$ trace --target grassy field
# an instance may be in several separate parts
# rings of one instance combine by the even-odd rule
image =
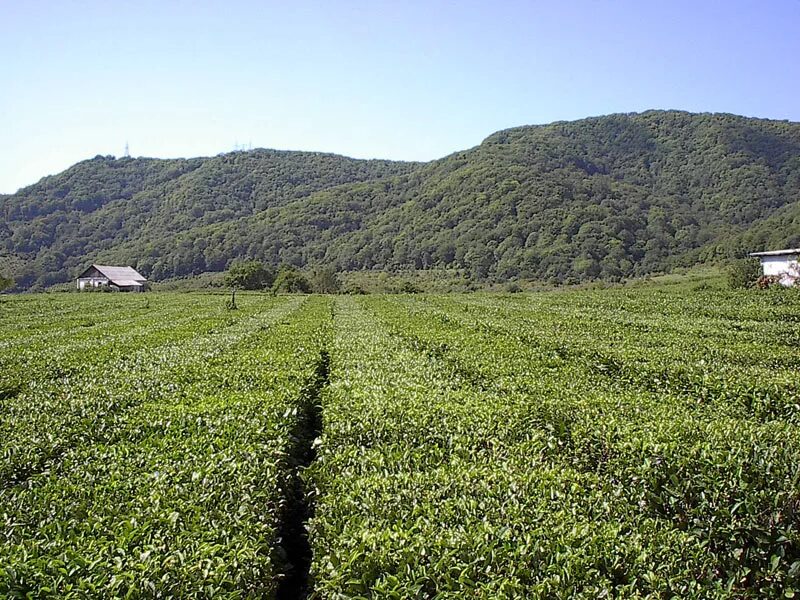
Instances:
[[[521,294],[310,296],[237,295],[238,311],[225,309],[226,296],[210,294],[44,294],[0,297],[0,596],[12,598],[294,598],[737,598],[792,598],[800,585],[800,295],[796,291],[732,292],[713,286],[662,281],[658,285]]]

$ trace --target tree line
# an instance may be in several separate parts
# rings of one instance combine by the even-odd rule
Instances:
[[[285,266],[275,269],[259,261],[248,260],[234,262],[226,272],[224,282],[225,286],[237,289],[259,291],[269,290],[273,293],[318,293],[333,294],[342,291],[342,286],[335,271],[329,268],[315,268],[308,276],[293,266]]]
[[[282,265],[309,270],[323,265],[337,271],[458,268],[477,281],[539,280],[551,283],[615,280],[706,262],[744,256],[749,251],[800,245],[800,124],[717,114],[653,111],[510,129],[492,135],[475,148],[427,163],[355,160],[328,154],[258,150],[190,160],[120,159],[97,157],[0,200],[0,253],[19,258],[14,278],[22,288],[66,281],[88,262],[129,264],[153,280],[224,271],[240,260],[256,260],[276,270]]]

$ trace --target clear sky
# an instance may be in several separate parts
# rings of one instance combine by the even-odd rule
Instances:
[[[211,155],[235,149],[235,145],[334,152],[356,157],[428,160],[476,145],[494,131],[512,126],[658,108],[729,112],[746,115],[800,121],[800,0],[722,1],[475,1],[403,0],[328,1],[0,0],[0,192],[7,193],[97,154],[123,155],[126,140],[133,156],[169,157]]]

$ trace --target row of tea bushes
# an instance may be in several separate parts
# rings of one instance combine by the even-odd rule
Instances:
[[[472,317],[470,326],[525,343],[543,345],[553,351],[583,362],[598,373],[654,391],[668,390],[704,402],[715,402],[723,410],[739,408],[761,420],[781,419],[800,424],[800,382],[796,376],[800,365],[800,335],[796,315],[791,314],[791,294],[778,307],[774,307],[775,296],[734,295],[711,292],[689,296],[657,290],[569,294],[569,302],[557,294],[503,302],[479,298],[459,298],[455,315]],[[452,299],[439,298],[432,300],[449,315],[455,314]]]
[[[142,346],[129,348],[121,354],[113,346],[88,354],[72,355],[60,364],[60,368],[69,370],[71,374],[57,379],[34,379],[18,393],[3,400],[3,411],[0,415],[0,481],[22,481],[31,474],[46,469],[48,462],[68,449],[94,439],[107,439],[113,435],[125,410],[140,403],[171,396],[182,386],[203,375],[205,361],[261,334],[260,328],[267,326],[296,309],[299,299],[270,303],[261,311],[231,320],[227,326],[208,332],[208,322],[216,322],[217,316],[195,318],[187,329],[180,325],[175,332],[161,332],[153,339],[140,340]]]
[[[458,305],[444,313],[416,299],[372,298],[364,301],[404,344],[451,374],[451,381],[462,381],[483,397],[499,394],[505,407],[522,401],[527,407],[517,417],[550,433],[551,463],[598,475],[641,513],[662,520],[707,546],[714,560],[717,576],[733,590],[748,590],[756,597],[773,592],[783,585],[796,585],[800,563],[797,517],[800,504],[800,434],[790,421],[773,420],[766,423],[744,417],[741,410],[719,410],[720,403],[698,403],[668,390],[658,393],[627,381],[597,376],[588,362],[580,360],[587,352],[553,355],[548,349],[556,340],[550,331],[541,344],[524,343],[509,332],[521,330],[511,317],[505,321],[509,336],[480,327],[481,313],[466,317]],[[537,314],[532,309],[528,317],[535,321]],[[565,330],[564,337],[575,339]]]
[[[113,367],[114,363],[144,349],[169,344],[228,327],[268,308],[272,301],[250,301],[242,304],[244,309],[236,312],[226,311],[219,299],[211,296],[147,296],[146,300],[128,295],[92,295],[110,300],[99,306],[86,306],[77,314],[55,318],[48,312],[58,310],[50,297],[36,297],[34,301],[22,302],[18,296],[7,302],[10,309],[0,319],[0,395],[10,396],[24,391],[28,384],[51,384],[70,377],[80,377],[89,366]],[[41,315],[19,310],[19,306],[37,305]],[[73,295],[56,297],[62,302],[81,299]]]
[[[715,561],[702,541],[657,516],[649,516],[612,481],[602,474],[571,467],[551,445],[558,439],[545,421],[534,419],[529,404],[540,399],[477,388],[454,374],[450,367],[393,333],[350,298],[337,299],[336,332],[331,351],[331,382],[323,397],[325,421],[319,456],[311,471],[318,495],[311,528],[315,598],[371,597],[408,598],[586,597],[698,596],[706,592],[724,595],[726,582],[717,577]],[[556,393],[560,382],[542,383],[541,393]]]
[[[112,433],[88,433],[82,443],[70,447],[46,470],[0,490],[0,596],[15,598],[173,597],[192,598],[257,598],[273,596],[286,568],[279,535],[289,494],[292,490],[298,440],[329,333],[330,308],[327,299],[296,299],[277,305],[218,334],[179,343],[157,357],[155,370],[140,373],[160,378],[164,385],[116,415]]]

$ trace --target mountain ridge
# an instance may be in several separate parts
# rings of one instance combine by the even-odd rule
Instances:
[[[0,255],[22,257],[23,268],[14,275],[23,287],[66,281],[80,265],[99,260],[128,263],[155,279],[222,270],[237,257],[301,266],[324,264],[343,270],[445,267],[467,269],[476,279],[530,278],[561,282],[622,278],[730,256],[767,245],[800,244],[800,123],[715,113],[647,111],[515,127],[492,133],[476,146],[426,163],[356,159],[330,153],[257,149],[195,159],[166,159],[95,157],[4,197],[0,195]]]

